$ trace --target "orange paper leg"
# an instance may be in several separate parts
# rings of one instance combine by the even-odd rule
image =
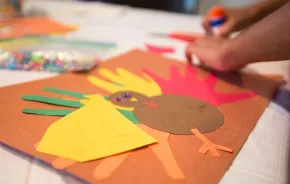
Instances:
[[[140,124],[139,127],[143,129],[145,131],[150,135],[156,139],[157,139],[158,143],[154,144],[149,146],[153,151],[155,154],[159,159],[163,165],[164,168],[167,174],[172,178],[177,180],[180,179],[184,179],[185,176],[184,175],[174,157],[171,150],[170,146],[168,142],[168,138],[169,134],[164,132],[163,132],[153,129],[150,128]]]
[[[199,152],[204,154],[208,152],[209,151],[210,151],[212,155],[216,157],[220,157],[220,152],[219,154],[218,150],[229,152],[231,153],[234,151],[231,149],[220,145],[214,144],[211,142],[202,134],[196,129],[192,129],[191,131],[204,143],[199,150]]]
[[[126,152],[121,154],[120,154],[109,157],[104,158],[101,162],[95,169],[93,172],[93,175],[96,180],[103,180],[109,178],[112,174],[122,163],[130,153],[131,152]]]
[[[39,142],[37,142],[34,146],[34,147],[36,150],[39,144]]]
[[[62,170],[67,168],[75,164],[77,162],[63,158],[58,157],[58,158],[55,159],[52,163],[52,167],[56,168],[57,169]],[[34,146],[36,149],[39,144],[39,142],[35,144]]]
[[[63,158],[58,157],[58,158],[55,159],[52,163],[52,167],[57,168],[55,169],[63,170],[75,164],[76,162],[72,160],[70,160]]]

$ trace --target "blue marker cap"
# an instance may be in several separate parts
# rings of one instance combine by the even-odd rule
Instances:
[[[213,27],[216,27],[221,25],[225,23],[226,21],[226,17],[221,17],[223,18],[217,19],[210,21],[210,25]]]

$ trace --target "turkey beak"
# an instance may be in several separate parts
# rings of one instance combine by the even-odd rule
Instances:
[[[132,99],[131,97],[131,101],[134,102],[139,101],[137,99],[133,97]]]

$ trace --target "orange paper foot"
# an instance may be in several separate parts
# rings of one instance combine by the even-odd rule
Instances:
[[[225,151],[231,153],[233,152],[233,150],[229,148],[219,145],[215,144],[210,141],[202,134],[196,129],[192,129],[192,132],[204,143],[199,150],[199,152],[204,154],[208,152],[208,151],[213,155],[211,156],[217,157],[221,157],[219,152],[218,151],[218,150]]]
[[[162,141],[158,143],[153,145],[151,145],[149,146],[162,163],[165,170],[167,174],[168,175],[172,178],[176,180],[183,180],[185,177],[181,169],[178,164],[173,155],[169,144],[168,141]]]
[[[39,142],[37,142],[34,146],[34,147],[36,150],[39,144]]]
[[[131,152],[127,152],[120,154],[109,157],[104,158],[100,164],[94,169],[93,176],[96,180],[103,180],[109,178],[116,169],[120,166],[130,153]]]
[[[56,168],[57,169],[62,170],[67,168],[75,164],[76,162],[72,160],[70,160],[63,158],[62,158],[59,157],[55,159],[52,163],[52,167]]]
[[[232,149],[219,145],[211,143],[210,144],[206,143],[204,143],[199,150],[199,152],[204,154],[208,152],[209,151],[212,155],[212,156],[216,157],[220,157],[220,152],[219,154],[218,150],[229,152],[232,153],[233,151]]]
[[[138,124],[138,128],[139,127],[153,137],[158,140],[158,143],[150,145],[149,146],[161,162],[167,174],[168,175],[172,178],[176,180],[183,180],[185,177],[182,171],[174,157],[172,151],[168,142],[168,139],[169,133],[162,132],[158,130],[150,128],[142,124]]]
[[[58,157],[52,162],[52,167],[54,167],[56,169],[62,170],[67,168],[75,164],[77,162],[70,160]],[[34,146],[36,150],[39,144],[39,142],[37,142]]]

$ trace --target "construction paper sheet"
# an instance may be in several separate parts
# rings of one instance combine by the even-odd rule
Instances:
[[[100,95],[95,95],[90,97],[88,103],[81,108],[53,123],[47,130],[44,136],[38,145],[37,151],[48,154],[79,162],[83,162],[101,158],[117,154],[141,147],[151,144],[157,141],[134,125],[117,111],[113,106]]]
[[[159,46],[147,43],[148,44],[145,44],[146,47],[148,51],[155,53],[162,54],[169,53],[173,53],[175,52],[175,48],[174,47],[164,46]]]
[[[205,90],[212,82],[204,83],[211,73],[199,68],[195,68],[194,82],[187,86],[190,92],[184,94],[184,90],[172,89],[168,83],[172,84],[170,79],[175,70],[179,81],[186,77],[187,66],[179,62],[148,52],[135,50],[107,61],[90,73],[90,77],[83,74],[67,74],[47,79],[0,88],[0,118],[0,138],[1,144],[5,144],[29,155],[37,158],[55,167],[64,169],[63,171],[89,183],[108,184],[114,183],[139,184],[158,184],[162,183],[171,184],[191,184],[218,183],[230,165],[267,106],[269,101],[280,83],[281,77],[265,76],[243,73],[215,74],[215,84],[210,93]],[[24,95],[30,94],[55,98],[62,96],[43,91],[43,87],[48,87],[77,92],[85,94],[90,94],[84,102],[88,103],[91,94],[100,94],[108,101],[113,94],[121,94],[122,91],[139,93],[151,98],[161,95],[177,95],[202,100],[217,108],[224,118],[222,126],[211,132],[201,135],[211,142],[210,146],[203,146],[205,141],[195,134],[188,135],[181,135],[171,134],[153,129],[145,124],[149,122],[130,123],[144,131],[149,135],[155,138],[158,142],[129,152],[125,159],[120,158],[115,162],[108,157],[91,161],[85,163],[63,162],[66,167],[57,167],[61,158],[36,151],[35,146],[42,138],[48,128],[61,117],[43,116],[22,113],[22,108],[53,109],[65,109],[63,107],[23,100],[20,98]],[[239,98],[221,103],[213,98],[212,92],[226,95],[237,94],[244,94],[243,99]],[[218,160],[208,149],[212,146],[220,148],[229,148],[234,152],[230,153],[217,149],[220,156]],[[194,95],[194,87],[196,91],[205,91],[212,98],[202,98]],[[103,168],[107,168],[105,174],[96,175],[96,171]],[[154,108],[159,106],[149,100],[146,104]],[[122,108],[118,110],[125,110],[133,113],[134,108]],[[115,77],[120,86],[112,85]],[[122,77],[124,72],[119,71],[128,71],[126,77]],[[175,82],[176,88],[182,86]],[[145,71],[155,75],[149,76]],[[241,81],[236,84],[232,81]],[[97,109],[94,114],[98,115]],[[172,67],[177,69],[172,71]],[[114,105],[115,109],[119,107]]]
[[[43,35],[54,34],[59,33],[59,34],[68,32],[73,30],[76,29],[72,26],[65,25],[45,17],[27,17],[23,18],[16,18],[10,19],[3,21],[1,21],[0,26],[0,38],[3,39],[19,37],[29,35]]]

